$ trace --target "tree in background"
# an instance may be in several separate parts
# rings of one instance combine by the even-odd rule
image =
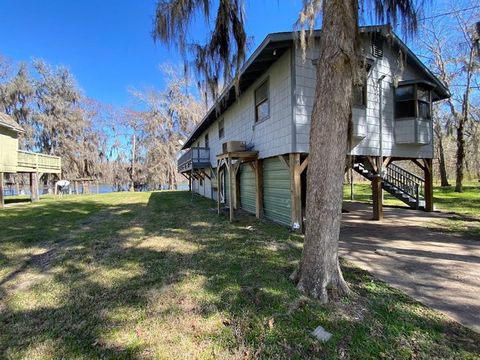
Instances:
[[[340,270],[338,255],[338,243],[340,227],[342,196],[342,181],[347,153],[348,131],[351,114],[353,85],[360,82],[362,58],[358,44],[358,18],[359,0],[304,0],[299,21],[303,41],[306,31],[311,34],[317,19],[322,16],[322,35],[320,39],[320,57],[317,63],[316,93],[311,121],[309,164],[307,179],[307,220],[304,247],[299,269],[292,276],[299,288],[325,303],[330,295],[344,295],[350,292]],[[245,20],[243,14],[243,1],[239,0],[160,0],[157,4],[154,28],[154,38],[177,47],[187,61],[203,78],[207,84],[217,84],[223,74],[223,81],[228,81],[233,70],[237,75],[246,53]],[[371,6],[377,20],[391,22],[395,25],[401,19],[407,31],[415,30],[417,23],[417,4],[412,0],[370,0],[363,3]],[[196,14],[203,14],[205,21],[209,23],[215,4],[217,8],[213,28],[205,44],[189,43],[188,30]],[[306,41],[300,43],[309,45]]]
[[[443,187],[451,186],[449,185],[448,178],[445,155],[445,140],[448,132],[451,128],[450,123],[450,116],[443,111],[437,104],[433,108],[433,127],[435,143],[435,147],[437,155],[439,171],[440,175],[441,185]]]
[[[32,150],[35,146],[34,136],[35,132],[35,124],[32,118],[33,111],[32,104],[34,97],[34,85],[26,63],[20,63],[17,73],[13,77],[9,78],[9,73],[8,68],[4,67],[2,78],[8,80],[0,84],[0,110],[13,117],[24,129],[25,133],[20,134],[20,143],[22,148],[28,150]]]
[[[435,125],[435,131],[438,146],[443,146],[444,138],[438,136],[449,132],[449,128],[454,127],[456,134],[456,152],[455,156],[456,164],[455,171],[456,175],[455,184],[455,192],[463,192],[464,173],[467,155],[468,142],[472,140],[472,130],[474,126],[471,112],[480,99],[472,96],[473,89],[478,87],[480,79],[479,72],[478,44],[480,35],[475,25],[479,18],[480,12],[476,10],[465,12],[458,11],[457,7],[452,4],[450,10],[452,17],[439,17],[432,20],[422,29],[421,46],[426,52],[427,65],[448,87],[452,96],[439,106],[444,109],[438,112],[443,115],[443,122],[440,118]],[[440,164],[440,173],[445,164]],[[450,112],[449,116],[445,116],[446,110]],[[448,184],[442,178],[442,185]]]
[[[94,109],[92,101],[84,97],[69,70],[64,67],[53,68],[41,60],[34,61],[30,71],[27,63],[19,63],[17,72],[13,73],[13,66],[1,57],[0,68],[0,110],[10,115],[25,129],[25,133],[21,134],[20,145],[22,149],[39,152],[62,157],[62,167],[63,177],[69,179],[81,177],[95,178],[99,176],[100,163],[105,160],[105,138],[101,129],[95,127],[93,120],[98,112]]]
[[[142,110],[138,115],[141,119],[142,129],[142,147],[145,154],[145,161],[143,166],[146,182],[152,184],[166,184],[170,190],[177,187],[177,155],[182,143],[194,127],[203,116],[204,110],[201,102],[191,94],[191,84],[187,78],[179,76],[180,70],[171,66],[163,65],[162,70],[166,79],[167,87],[161,91],[151,88],[140,91],[132,89],[131,92]]]
[[[36,60],[33,65],[38,77],[35,81],[35,100],[37,108],[33,116],[38,128],[36,136],[36,146],[41,152],[61,157],[63,161],[62,166],[63,177],[70,179],[80,177],[96,178],[98,174],[95,173],[93,163],[99,162],[98,156],[101,156],[100,143],[97,133],[93,130],[91,121],[88,117],[89,113],[81,106],[84,99],[73,76],[66,67],[52,68],[42,60]]]

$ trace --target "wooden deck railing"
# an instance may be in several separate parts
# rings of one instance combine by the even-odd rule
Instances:
[[[195,147],[191,148],[179,158],[178,163],[177,162],[179,172],[184,172],[190,170],[196,166],[194,165],[200,165],[205,164],[210,162],[210,149],[205,147]]]
[[[55,173],[61,173],[61,159],[60,157],[31,152],[28,151],[18,150],[17,172],[32,172]]]

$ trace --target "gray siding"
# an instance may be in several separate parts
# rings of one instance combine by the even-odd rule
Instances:
[[[240,170],[240,204],[241,208],[249,212],[254,213],[256,212],[256,191],[255,174],[252,168],[249,164],[242,164]]]
[[[264,216],[269,219],[282,224],[289,226],[291,225],[291,201],[290,178],[290,173],[283,163],[276,157],[274,158],[267,159],[263,161],[264,207]]]
[[[212,197],[212,191],[211,180],[206,177],[205,177],[203,181],[203,185],[201,185],[199,180],[194,179],[192,183],[193,191],[199,194],[200,195],[210,198]],[[212,173],[211,169],[205,169],[205,172],[211,177],[212,177]]]
[[[244,141],[259,153],[259,159],[292,152],[292,103],[291,98],[292,94],[291,71],[291,50],[284,54],[246,91],[236,101],[219,119],[224,119],[224,126],[225,136],[219,140],[218,131],[218,121],[212,124],[192,146],[204,146],[205,133],[209,133],[210,157],[212,166],[216,166],[216,156],[222,153],[222,143],[232,140]],[[254,91],[267,77],[269,81],[270,107],[270,118],[255,124]]]
[[[423,135],[419,138],[425,145],[401,144],[399,140],[396,143],[394,111],[394,76],[400,81],[418,79],[422,76],[407,65],[402,71],[397,56],[386,42],[384,46],[384,58],[376,60],[367,83],[367,109],[362,111],[353,109],[353,121],[358,127],[354,140],[352,154],[357,155],[366,155],[379,156],[380,149],[379,142],[380,127],[379,114],[380,108],[378,79],[383,75],[387,75],[383,81],[382,113],[383,121],[382,131],[383,143],[383,156],[389,156],[423,158],[433,158],[433,143],[431,137],[427,134],[432,134],[433,128],[432,121],[421,124],[422,128],[413,126],[409,128],[401,127],[401,137],[415,138],[414,132],[420,130]],[[301,50],[295,49],[295,72],[294,107],[293,111],[296,134],[296,152],[303,152],[308,153],[309,148],[310,115],[312,110],[315,90],[315,70],[312,60],[318,57],[318,47],[307,52],[305,61],[303,61]],[[365,37],[364,42],[364,48],[367,53],[370,49],[370,37]]]

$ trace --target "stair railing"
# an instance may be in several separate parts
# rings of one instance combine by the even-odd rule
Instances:
[[[424,196],[424,186],[425,182],[424,179],[395,164],[391,164],[386,168],[386,172],[383,179],[390,183],[403,192],[414,199],[416,199],[416,204],[418,208],[420,198]]]

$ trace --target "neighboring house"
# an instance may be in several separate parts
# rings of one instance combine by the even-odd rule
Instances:
[[[32,201],[38,200],[38,182],[39,174],[48,173],[61,174],[61,160],[59,157],[46,155],[37,153],[19,150],[18,140],[19,134],[24,132],[23,128],[10,116],[0,112],[0,207],[3,207],[4,199],[4,173],[26,173],[30,174],[30,181]]]
[[[245,64],[240,74],[238,96],[232,83],[193,132],[182,148],[187,152],[178,160],[179,171],[191,180],[191,190],[199,194],[217,200],[220,208],[221,204],[230,208],[231,218],[234,209],[239,208],[289,226],[302,227],[306,195],[306,172],[308,164],[310,120],[314,99],[316,77],[315,62],[318,58],[318,31],[314,34],[317,46],[307,52],[304,59],[301,50],[295,43],[293,32],[269,34]],[[388,27],[362,27],[361,36],[365,58],[367,77],[364,85],[355,87],[354,95],[352,141],[349,162],[358,173],[375,182],[380,172],[383,178],[382,187],[414,208],[432,209],[432,184],[433,132],[431,113],[431,103],[449,97],[449,90],[422,63]],[[412,160],[424,171],[425,179],[417,177],[392,163],[399,160]],[[381,207],[380,187],[373,186],[377,206]],[[229,141],[245,142],[245,149],[234,143],[222,146]]]

